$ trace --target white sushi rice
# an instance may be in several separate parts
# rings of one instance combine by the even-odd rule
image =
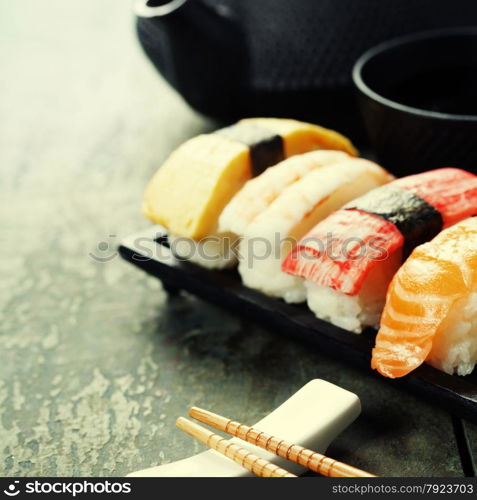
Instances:
[[[457,374],[463,376],[470,374],[472,372],[477,361],[477,286],[471,293],[460,299],[453,304],[451,311],[437,334],[433,340],[433,345],[426,362],[443,371],[450,374]]]
[[[305,302],[306,294],[303,279],[281,272],[281,262],[293,246],[285,241],[281,245],[274,242],[275,236],[272,231],[268,234],[264,231],[259,231],[256,237],[252,236],[252,231],[248,232],[246,236],[239,243],[239,272],[245,285],[263,292],[270,296],[279,297],[290,303]],[[279,231],[278,223],[274,227]]]
[[[378,262],[365,279],[359,293],[355,295],[347,295],[326,286],[319,285],[309,280],[304,281],[307,292],[307,302],[310,309],[314,312],[316,316],[335,325],[354,333],[361,333],[364,328],[368,326],[378,328],[381,314],[385,303],[387,289],[401,262],[401,251],[396,251],[386,259]]]
[[[280,297],[291,303],[303,302],[307,296],[303,279],[282,272],[281,263],[291,249],[314,225],[350,200],[370,190],[387,182],[389,178],[388,174],[374,163],[360,159],[353,159],[345,162],[328,165],[312,171],[282,191],[279,196],[248,225],[239,246],[239,271],[245,285],[275,297]]]

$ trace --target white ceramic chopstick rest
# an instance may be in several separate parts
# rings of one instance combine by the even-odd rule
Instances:
[[[325,452],[331,441],[355,420],[361,411],[360,401],[357,395],[323,380],[316,379],[309,382],[271,413],[253,426],[265,432],[321,453]],[[251,476],[249,472],[214,450],[209,450],[183,460],[130,473],[129,477],[240,477]],[[288,461],[276,455],[233,437],[234,442],[271,462],[276,464],[295,474],[300,474],[304,469],[299,465]]]

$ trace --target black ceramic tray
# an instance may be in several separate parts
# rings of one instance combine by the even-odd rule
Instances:
[[[185,290],[202,298],[254,319],[274,330],[313,344],[317,348],[342,360],[351,362],[361,367],[371,375],[380,377],[383,382],[395,384],[419,394],[458,416],[477,422],[477,373],[464,377],[452,376],[439,371],[427,365],[423,365],[409,375],[397,380],[387,379],[376,374],[370,367],[371,350],[374,343],[375,332],[371,330],[365,332],[361,335],[354,334],[319,319],[304,305],[291,305],[243,286],[236,270],[214,271],[205,269],[191,263],[175,259],[168,246],[167,233],[159,226],[154,226],[145,231],[126,238],[119,247],[119,252],[123,258],[161,280],[166,290],[170,292]]]

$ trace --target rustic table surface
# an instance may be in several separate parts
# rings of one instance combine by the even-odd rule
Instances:
[[[200,450],[201,446],[174,428],[174,420],[192,405],[200,405],[249,423],[258,420],[312,378],[323,378],[358,394],[363,404],[363,415],[331,446],[330,455],[381,475],[460,476],[473,473],[470,457],[477,456],[477,426],[451,418],[447,412],[337,361],[188,295],[168,297],[159,283],[120,259],[114,249],[121,238],[148,225],[138,211],[145,183],[170,151],[188,137],[215,126],[193,112],[157,75],[137,46],[129,0],[84,0],[80,2],[17,0],[0,3],[0,83],[1,253],[0,475],[26,475],[121,476],[131,471],[180,459]]]

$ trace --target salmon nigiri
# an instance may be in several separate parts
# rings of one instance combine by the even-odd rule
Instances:
[[[382,375],[392,378],[401,377],[409,373],[425,361],[437,368],[450,374],[466,375],[472,372],[477,360],[477,217],[466,219],[443,231],[430,242],[417,247],[395,275],[389,287],[380,327],[372,354],[372,368],[377,369]]]

